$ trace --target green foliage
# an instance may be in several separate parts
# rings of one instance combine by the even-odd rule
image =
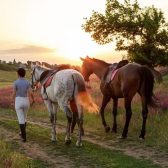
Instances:
[[[124,50],[128,52],[128,59],[133,62],[137,62],[142,64],[146,64],[150,66],[164,65],[168,65],[168,25],[165,21],[162,11],[159,10],[153,6],[151,7],[141,8],[136,0],[131,4],[130,0],[125,0],[123,4],[118,2],[118,0],[106,0],[106,9],[104,14],[97,12],[93,11],[92,16],[88,19],[86,17],[86,22],[82,26],[85,31],[91,34],[91,36],[97,43],[101,44],[105,44],[110,42],[116,39],[116,50]]]

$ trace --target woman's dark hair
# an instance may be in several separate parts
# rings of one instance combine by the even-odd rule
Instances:
[[[17,72],[20,77],[24,77],[26,73],[25,69],[21,68],[20,67],[17,71]]]

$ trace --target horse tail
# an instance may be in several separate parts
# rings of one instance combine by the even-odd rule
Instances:
[[[139,91],[141,95],[145,96],[146,100],[148,105],[152,106],[156,106],[156,104],[154,100],[153,87],[154,89],[154,77],[152,73],[149,68],[148,68],[145,66],[141,66],[139,70],[140,75],[141,79],[140,85],[140,89]]]
[[[77,101],[85,108],[90,112],[97,113],[98,113],[98,107],[94,102],[91,97],[89,93],[87,92],[85,82],[83,77],[79,73],[75,73],[74,75],[73,73],[73,77],[75,84],[76,82],[77,94]]]

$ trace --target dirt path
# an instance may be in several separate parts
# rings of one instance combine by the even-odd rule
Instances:
[[[99,145],[106,149],[122,151],[125,155],[131,156],[137,159],[146,159],[151,161],[154,163],[159,165],[163,167],[168,167],[168,153],[166,153],[162,151],[156,151],[155,149],[148,147],[144,147],[133,144],[129,144],[128,146],[120,147],[117,145],[115,144],[122,143],[120,142],[125,140],[118,140],[120,139],[113,141],[115,140],[103,140],[103,142],[100,136],[96,135],[91,134],[93,133],[87,132],[83,138],[83,140],[85,140],[91,143]],[[65,128],[64,127],[59,125],[58,127],[58,131],[60,132],[64,132]],[[41,122],[37,123],[32,122],[32,124],[43,125]],[[44,125],[44,126],[49,127],[48,125]]]
[[[13,141],[18,143],[21,149],[26,155],[27,156],[33,159],[38,159],[44,161],[42,162],[46,162],[49,167],[54,168],[70,168],[74,167],[72,162],[71,160],[67,158],[62,156],[58,156],[48,155],[37,143],[33,143],[29,142],[23,143],[20,141],[19,136],[12,132],[1,127],[0,129],[1,133],[5,139],[5,141],[9,142]]]
[[[157,164],[163,167],[168,167],[168,153],[166,153],[162,151],[157,151],[153,148],[144,146],[142,141],[142,145],[133,144],[129,143],[128,145],[118,145],[123,143],[123,139],[122,142],[118,139],[112,140],[102,140],[101,136],[95,135],[91,134],[93,133],[87,132],[85,130],[85,135],[83,139],[91,143],[96,144],[102,147],[107,149],[121,151],[126,155],[131,156],[137,159],[144,159],[152,161],[155,164]],[[51,156],[53,155],[48,156],[43,149],[42,150],[38,144],[35,144],[27,143],[23,144],[21,143],[26,154],[31,157],[46,161],[59,168],[65,167],[68,168],[73,167],[73,163],[68,159],[62,156],[57,157]],[[31,121],[30,123],[34,125],[37,125],[42,126],[46,128],[50,128],[50,124],[48,123],[37,122]],[[65,132],[65,130],[64,126],[58,125],[58,132],[60,133]],[[60,165],[60,160],[64,162],[64,165]],[[10,136],[13,137],[13,135]]]
[[[85,140],[91,143],[99,145],[106,149],[122,151],[125,155],[131,156],[137,159],[146,159],[151,161],[154,163],[159,165],[163,167],[168,167],[168,153],[162,152],[164,151],[157,151],[152,148],[146,146],[142,148],[142,146],[138,146],[134,144],[129,144],[128,146],[120,147],[117,145],[115,144],[122,143],[120,142],[125,140],[118,140],[120,139],[113,141],[115,140],[103,140],[103,142],[100,136],[96,135],[91,134],[93,133],[87,132],[83,138]],[[31,123],[34,124],[41,126],[42,125],[49,128],[49,124],[44,124],[40,122],[38,123],[36,123],[32,121]],[[64,126],[58,125],[58,127],[57,127],[59,132],[65,132],[65,130]]]
[[[107,140],[102,142],[99,140],[101,138],[97,136],[95,137],[89,138],[89,133],[87,137],[86,135],[84,139],[89,142],[102,146],[104,148],[112,150],[116,150],[121,151],[126,155],[131,156],[137,159],[146,159],[151,161],[155,164],[157,164],[163,167],[168,167],[168,154],[163,152],[159,151],[158,152],[151,148],[147,147],[143,148],[139,146],[136,145],[136,146],[129,144],[129,146],[125,147],[115,147],[117,142],[115,140],[115,142],[111,140]]]

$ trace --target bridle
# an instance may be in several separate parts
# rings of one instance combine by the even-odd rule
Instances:
[[[36,78],[35,74],[35,70],[36,66],[31,73],[31,87],[33,91],[35,91],[37,86],[38,80]],[[36,81],[33,80],[34,78],[35,80]]]

